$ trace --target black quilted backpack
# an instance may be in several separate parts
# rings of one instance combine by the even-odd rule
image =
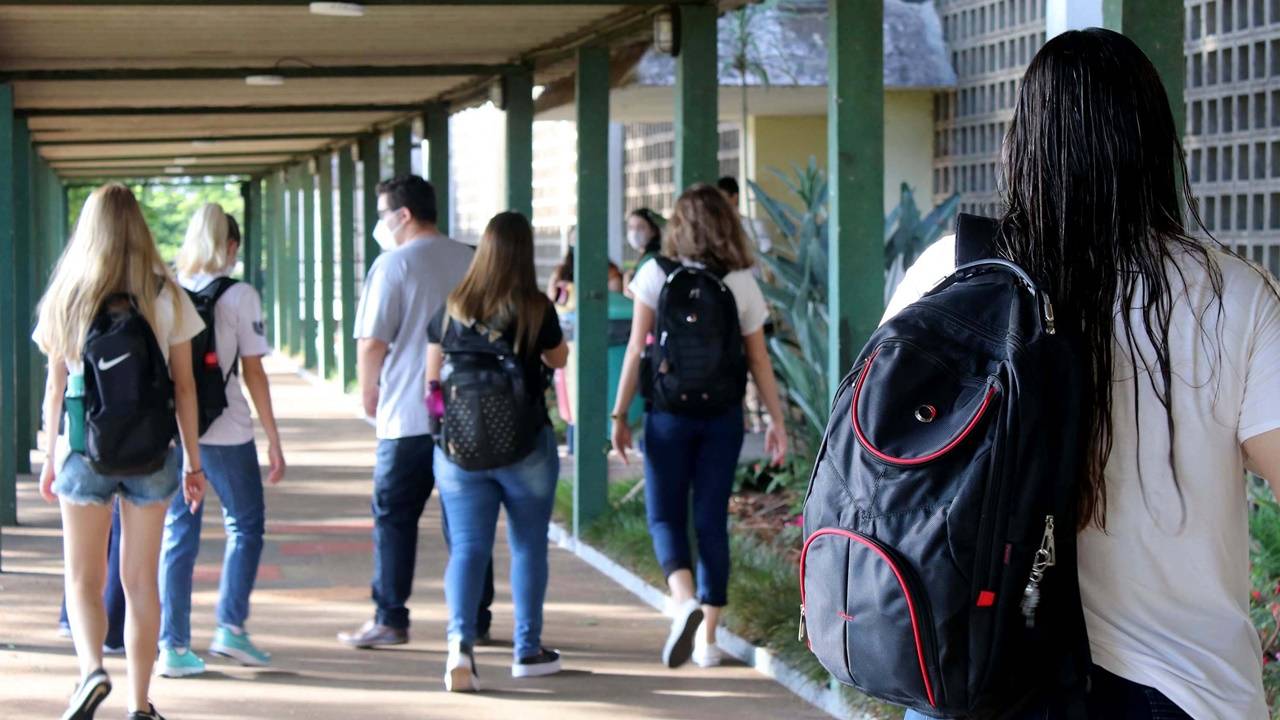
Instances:
[[[1046,697],[1069,718],[1073,717],[1091,665],[1076,572],[1076,497],[1082,462],[1081,364],[1072,341],[1055,323],[1051,300],[1019,266],[993,258],[996,221],[961,215],[958,225],[956,272],[874,332],[837,394],[804,504],[804,543],[801,558],[801,637],[834,678],[882,700],[941,718],[999,718]]]
[[[652,408],[660,411],[696,417],[715,416],[742,402],[745,393],[747,368],[736,302],[722,275],[700,267],[687,266],[665,257],[654,258],[667,275],[656,309],[654,343],[647,347],[642,362],[642,393]]]
[[[441,378],[445,409],[438,442],[446,457],[457,466],[467,471],[481,471],[507,466],[524,458],[534,449],[544,415],[540,399],[534,397],[526,386],[523,364],[505,338],[478,322],[468,328],[446,315],[446,325],[441,344],[445,355]]]

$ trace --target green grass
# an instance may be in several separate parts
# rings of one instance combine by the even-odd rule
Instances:
[[[799,617],[799,584],[796,566],[779,549],[736,527],[731,527],[731,569],[728,605],[725,609],[723,622],[727,628],[752,643],[767,648],[788,665],[812,680],[824,684],[829,681],[829,675],[802,643],[797,640]],[[665,578],[654,556],[642,494],[623,504],[619,503],[636,481],[609,484],[610,511],[584,530],[583,537],[587,543],[657,587],[666,588]],[[901,718],[902,711],[876,702],[847,687],[841,687],[841,694],[849,708],[877,718]],[[558,521],[567,524],[572,515],[572,482],[564,479],[557,488],[555,515]],[[782,542],[798,541],[798,532],[782,534]]]

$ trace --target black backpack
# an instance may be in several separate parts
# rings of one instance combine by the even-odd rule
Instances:
[[[232,364],[230,373],[224,376],[216,346],[215,308],[222,295],[239,281],[226,277],[218,277],[198,291],[187,291],[199,315],[204,322],[204,329],[191,340],[193,371],[198,401],[198,431],[202,437],[227,407],[226,386],[232,376],[236,374],[238,350]]]
[[[666,272],[667,277],[658,301],[654,342],[646,348],[641,371],[643,395],[653,409],[674,414],[699,417],[715,416],[742,402],[746,389],[747,367],[736,303],[731,291],[723,282],[724,274],[682,264],[665,257],[656,257],[654,261]]]
[[[460,468],[470,471],[488,470],[513,464],[523,459],[533,450],[546,413],[526,381],[523,362],[503,337],[479,322],[468,328],[446,315],[441,347],[445,355],[441,378],[445,409],[438,443],[447,458]]]
[[[173,386],[166,361],[151,326],[139,311],[133,296],[117,293],[107,298],[88,330],[82,352],[84,367],[85,455],[96,472],[105,475],[146,475],[162,469],[177,431]]]
[[[883,700],[941,718],[999,718],[1031,702],[1052,698],[1056,718],[1076,716],[1091,664],[1076,571],[1077,488],[1084,457],[1081,360],[1067,330],[1055,327],[1051,300],[1019,266],[993,258],[996,221],[962,215],[958,221],[957,271],[876,330],[839,388],[804,504],[804,543],[800,561],[801,637],[836,680]]]

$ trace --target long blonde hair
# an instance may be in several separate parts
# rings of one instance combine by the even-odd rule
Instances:
[[[229,226],[228,217],[217,203],[207,203],[191,218],[183,243],[177,257],[176,265],[179,272],[187,277],[205,273],[214,274],[223,270],[227,263],[227,254],[229,242]]]
[[[512,211],[497,214],[488,224],[466,276],[448,297],[447,316],[469,325],[479,321],[499,333],[515,320],[516,353],[528,354],[536,350],[536,343],[549,303],[539,288],[534,265],[533,236],[529,221],[520,213]]]
[[[749,269],[754,265],[754,257],[739,216],[719,189],[703,182],[689,187],[677,200],[667,232],[663,239],[663,254],[674,259],[688,259],[725,272]]]
[[[170,286],[175,315],[178,311],[176,287],[156,248],[137,201],[131,191],[123,185],[109,184],[94,191],[85,204],[70,242],[58,261],[48,287],[38,306],[39,329],[35,340],[41,351],[51,358],[66,359],[80,357],[88,328],[108,297],[116,293],[128,293],[134,296],[141,314],[156,328],[156,300],[163,286]]]

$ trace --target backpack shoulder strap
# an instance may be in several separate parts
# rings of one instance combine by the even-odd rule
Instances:
[[[682,263],[660,254],[653,256],[653,261],[656,262],[666,275],[670,275],[682,267]]]
[[[956,225],[956,245],[955,260],[957,267],[969,263],[997,257],[996,240],[999,230],[998,221],[992,218],[962,213],[957,216]]]
[[[203,299],[208,299],[210,307],[213,307],[228,290],[240,281],[225,276],[216,278],[199,290],[191,294]]]

